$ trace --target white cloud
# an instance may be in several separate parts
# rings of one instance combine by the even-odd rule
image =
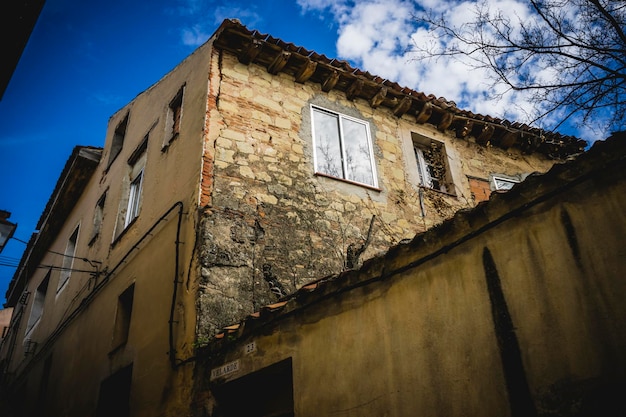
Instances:
[[[297,3],[301,8],[304,12],[329,10],[336,18],[336,20],[340,20],[338,18],[348,12],[351,6],[351,2],[347,0],[297,0]]]
[[[198,46],[202,44],[210,37],[210,33],[205,32],[199,25],[195,25],[190,28],[186,28],[182,30],[182,41],[184,45],[191,46]]]
[[[427,60],[415,60],[415,54],[408,50],[415,45],[425,46],[441,49],[445,46],[422,27],[418,27],[414,17],[420,10],[429,10],[436,14],[443,15],[452,25],[462,25],[471,22],[475,17],[477,1],[437,0],[422,0],[418,2],[401,0],[363,0],[356,2],[345,0],[296,0],[304,12],[330,12],[338,25],[338,37],[336,45],[339,58],[348,60],[359,68],[417,90],[455,101],[459,107],[478,113],[529,123],[532,103],[528,94],[509,92],[503,86],[493,87],[490,73],[483,69],[470,69],[468,59],[454,58],[442,58]],[[487,9],[491,11],[504,10],[512,19],[513,23],[527,19],[531,14],[527,2],[519,0],[488,0]],[[558,74],[553,71],[546,70],[536,74],[548,80]],[[489,97],[500,96],[496,100]]]
[[[184,45],[196,47],[204,43],[211,35],[219,24],[225,19],[237,18],[244,24],[249,27],[255,27],[261,19],[254,6],[241,7],[236,5],[226,6],[215,6],[211,1],[203,0],[183,0],[176,10],[182,15],[192,15],[213,16],[213,19],[204,19],[200,22],[181,30],[181,40]]]

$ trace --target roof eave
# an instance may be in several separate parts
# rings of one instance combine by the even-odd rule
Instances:
[[[458,108],[454,102],[405,87],[391,81],[350,66],[348,62],[331,58],[256,31],[250,31],[237,20],[225,20],[214,35],[214,47],[235,55],[241,63],[248,65],[253,63],[265,67],[270,74],[285,73],[294,77],[296,82],[303,83],[308,81],[320,84],[323,91],[337,90],[343,92],[349,100],[364,99],[374,108],[387,108],[398,118],[408,114],[419,124],[430,123],[442,131],[450,131],[459,139],[473,138],[475,142],[487,146],[497,146],[504,149],[517,148],[526,153],[541,153],[553,159],[562,160],[584,152],[587,142],[578,138],[544,130],[521,123],[477,114]]]
[[[58,180],[54,190],[43,212],[37,225],[38,232],[32,235],[7,290],[5,307],[12,307],[16,305],[25,287],[28,279],[38,267],[41,260],[56,237],[89,181],[99,163],[102,152],[102,148],[80,146],[76,146],[68,160]]]

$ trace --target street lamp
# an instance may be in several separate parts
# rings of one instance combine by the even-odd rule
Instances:
[[[10,217],[11,213],[4,210],[0,210],[0,254],[4,248],[9,240],[13,235],[17,226],[18,225],[7,220]]]

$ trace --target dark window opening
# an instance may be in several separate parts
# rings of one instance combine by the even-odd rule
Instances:
[[[168,146],[169,142],[178,136],[180,132],[183,108],[184,84],[171,101],[168,106],[168,113],[166,129],[166,136],[164,146]]]
[[[114,350],[127,342],[129,333],[133,304],[135,284],[131,284],[118,298],[117,309],[115,319],[112,346]]]
[[[132,364],[112,375],[103,381],[100,386],[98,402],[96,412],[96,417],[128,417],[130,414],[130,397],[132,373]]]
[[[125,139],[129,115],[127,114],[120,124],[119,123],[114,132],[108,163],[109,167],[121,151]]]
[[[412,133],[413,141],[413,147],[416,159],[419,177],[420,185],[429,188],[448,193],[453,193],[454,189],[451,182],[444,144],[440,142],[428,139]]]
[[[107,193],[105,192],[98,201],[94,211],[93,227],[92,236],[88,245],[92,245],[93,243],[99,235],[101,228],[103,220],[104,214],[104,207]]]
[[[292,360],[290,358],[227,383],[211,388],[218,403],[219,410],[216,414],[220,417],[233,417],[237,416],[258,417],[294,417]]]

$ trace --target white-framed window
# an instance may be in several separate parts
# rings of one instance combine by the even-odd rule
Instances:
[[[51,272],[49,270],[44,279],[36,289],[34,298],[26,328],[25,337],[28,337],[32,331],[36,326],[39,322],[43,314],[43,310]]]
[[[141,202],[144,169],[142,168],[131,181],[130,183],[128,203],[126,214],[124,222],[124,227],[127,227],[137,216],[138,218]]]
[[[450,193],[454,190],[451,184],[446,152],[445,147],[443,143],[414,134],[412,135],[413,143],[413,148],[416,160],[420,185],[429,188],[444,192]]]
[[[369,123],[365,121],[316,106],[311,105],[311,109],[314,151],[314,163],[316,173],[324,174],[329,176],[370,186],[377,187],[377,179]]]
[[[520,182],[520,179],[517,177],[513,177],[500,174],[494,174],[490,175],[491,190],[498,191],[505,191],[509,190],[516,184]]]
[[[59,277],[59,280],[57,288],[57,294],[61,292],[66,286],[69,281],[71,274],[71,270],[73,265],[79,233],[80,226],[77,226],[69,238],[67,243],[62,262],[62,265]]]
[[[114,241],[128,228],[139,215],[141,208],[143,196],[143,186],[147,154],[148,134],[136,149],[128,160],[129,167],[128,173],[123,182],[123,188],[122,193],[123,197],[120,201],[114,237]]]

